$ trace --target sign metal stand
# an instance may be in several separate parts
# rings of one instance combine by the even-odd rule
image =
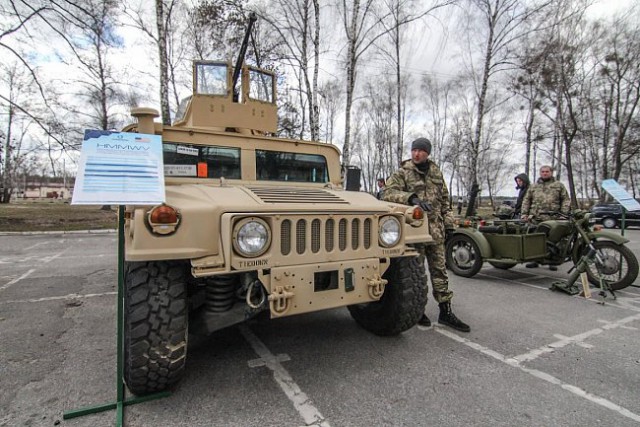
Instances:
[[[81,153],[72,204],[118,204],[117,297],[117,351],[116,374],[116,401],[64,412],[63,419],[69,419],[108,410],[116,409],[116,427],[123,426],[124,407],[151,400],[170,396],[168,391],[126,399],[123,377],[124,349],[124,304],[125,300],[124,285],[125,236],[124,227],[125,204],[146,205],[164,203],[164,180],[161,136],[155,135],[95,130],[86,130]]]
[[[123,368],[124,356],[123,351],[124,329],[124,205],[118,206],[118,264],[117,317],[117,345],[116,382],[117,386],[116,395],[116,401],[82,408],[68,411],[63,413],[63,419],[70,419],[86,415],[102,412],[108,410],[116,409],[116,427],[123,427],[124,407],[127,406],[169,396],[170,392],[163,392],[144,396],[125,399],[125,392],[123,378]]]

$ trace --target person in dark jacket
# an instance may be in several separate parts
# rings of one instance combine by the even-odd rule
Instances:
[[[529,177],[524,173],[522,173],[517,175],[514,179],[516,183],[516,190],[519,190],[517,199],[516,203],[514,207],[513,218],[519,218],[521,214],[521,210],[523,201],[526,193],[529,187],[530,183]]]
[[[386,179],[381,177],[377,179],[377,184],[378,190],[376,194],[376,198],[380,200],[383,200],[384,192],[386,184]]]

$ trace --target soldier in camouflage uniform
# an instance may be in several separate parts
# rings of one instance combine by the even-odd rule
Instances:
[[[554,218],[548,214],[541,214],[541,212],[560,212],[567,215],[570,211],[570,197],[564,185],[560,182],[555,180],[553,176],[553,169],[549,166],[545,165],[540,168],[540,177],[535,185],[534,185],[527,191],[522,204],[521,219],[537,223]]]
[[[565,214],[570,213],[570,197],[564,185],[560,182],[555,180],[553,176],[553,170],[549,165],[545,165],[540,168],[540,177],[535,185],[531,186],[526,193],[522,205],[521,218],[526,221],[537,223],[551,219],[553,219],[553,215],[543,212],[559,212]],[[531,268],[539,267],[537,262],[526,263],[526,267]],[[553,271],[557,270],[556,266],[550,265],[549,269]]]
[[[429,231],[435,241],[434,245],[420,246],[422,263],[426,257],[433,288],[433,296],[439,304],[440,311],[439,323],[446,325],[463,332],[470,332],[470,327],[455,316],[451,308],[451,301],[453,294],[448,288],[448,278],[445,263],[445,240],[446,230],[453,228],[454,218],[449,203],[448,190],[441,171],[435,163],[428,159],[431,151],[431,142],[425,138],[419,138],[412,142],[411,151],[412,158],[403,162],[401,168],[397,171],[387,180],[383,200],[398,203],[420,206],[426,213],[429,223]],[[432,323],[424,313],[418,324],[429,327]],[[428,293],[427,277],[424,278],[425,291]]]

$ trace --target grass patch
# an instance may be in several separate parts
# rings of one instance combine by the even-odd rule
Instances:
[[[117,207],[112,205],[112,210],[101,210],[101,206],[72,205],[56,200],[48,201],[19,201],[7,204],[0,204],[0,232],[39,231],[63,231],[107,229],[117,229]]]

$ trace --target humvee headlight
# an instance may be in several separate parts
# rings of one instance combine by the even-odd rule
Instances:
[[[385,216],[380,220],[379,225],[379,240],[382,246],[389,247],[396,245],[400,239],[401,231],[401,225],[397,218],[390,216]]]
[[[235,250],[240,254],[246,257],[256,257],[264,253],[269,247],[271,237],[268,225],[264,220],[252,217],[243,219],[236,224],[233,235],[233,242]]]

